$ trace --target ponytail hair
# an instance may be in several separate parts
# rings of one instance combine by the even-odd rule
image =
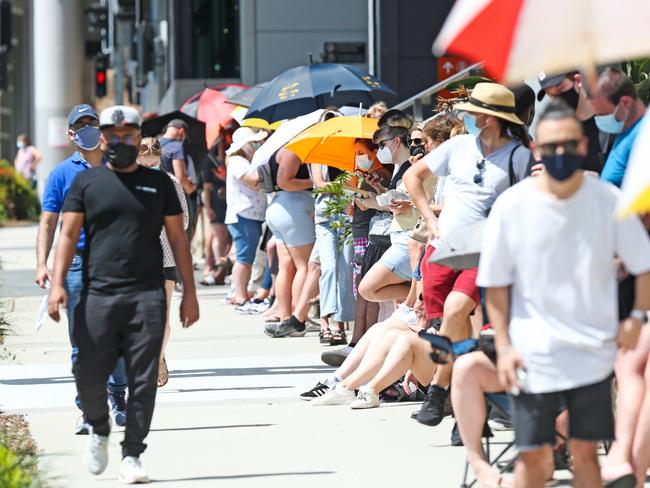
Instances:
[[[529,148],[530,144],[530,139],[527,131],[524,125],[517,124],[501,119],[496,119],[499,121],[501,129],[500,134],[503,138],[504,136],[516,139],[521,142],[524,147]]]
[[[373,135],[373,141],[377,143],[382,140],[391,139],[396,137],[400,137],[400,143],[407,147],[407,140],[414,123],[413,120],[402,111],[395,109],[391,109],[384,114],[378,121],[379,128]]]

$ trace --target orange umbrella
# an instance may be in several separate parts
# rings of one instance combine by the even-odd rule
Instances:
[[[372,139],[373,134],[378,128],[378,119],[362,117],[340,116],[328,120],[308,128],[292,139],[285,147],[293,152],[305,163],[315,163],[335,167],[348,172],[355,172],[355,158],[354,143],[355,139]]]

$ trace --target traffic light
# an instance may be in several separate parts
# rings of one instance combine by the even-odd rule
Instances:
[[[95,57],[95,97],[100,98],[107,96],[107,79],[108,57],[103,55],[99,55]]]

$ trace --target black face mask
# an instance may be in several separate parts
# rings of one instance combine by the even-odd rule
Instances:
[[[568,90],[557,95],[557,97],[563,100],[571,108],[575,111],[577,109],[579,101],[579,94],[573,87]]]
[[[548,156],[543,156],[542,161],[549,176],[558,181],[564,181],[571,177],[578,169],[582,167],[584,158],[582,156],[575,154],[560,154],[562,155]]]
[[[423,146],[419,145],[412,145],[414,146],[409,146],[409,151],[411,155],[411,156],[424,155],[425,151]]]
[[[138,151],[137,147],[120,142],[108,144],[105,154],[106,159],[113,167],[121,169],[129,166],[136,162]]]

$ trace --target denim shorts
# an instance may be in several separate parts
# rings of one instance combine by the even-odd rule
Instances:
[[[255,259],[257,248],[262,232],[262,222],[246,218],[238,215],[238,222],[226,225],[231,235],[236,248],[236,261],[241,264],[252,265]]]
[[[406,239],[400,237],[395,238],[394,234],[391,238],[391,246],[380,258],[379,263],[380,263],[396,275],[405,281],[412,281],[412,274],[408,244],[408,235]]]
[[[282,243],[289,248],[301,247],[315,242],[314,201],[309,191],[292,192],[279,190],[267,209],[266,215],[267,223],[273,234],[278,244]]]

